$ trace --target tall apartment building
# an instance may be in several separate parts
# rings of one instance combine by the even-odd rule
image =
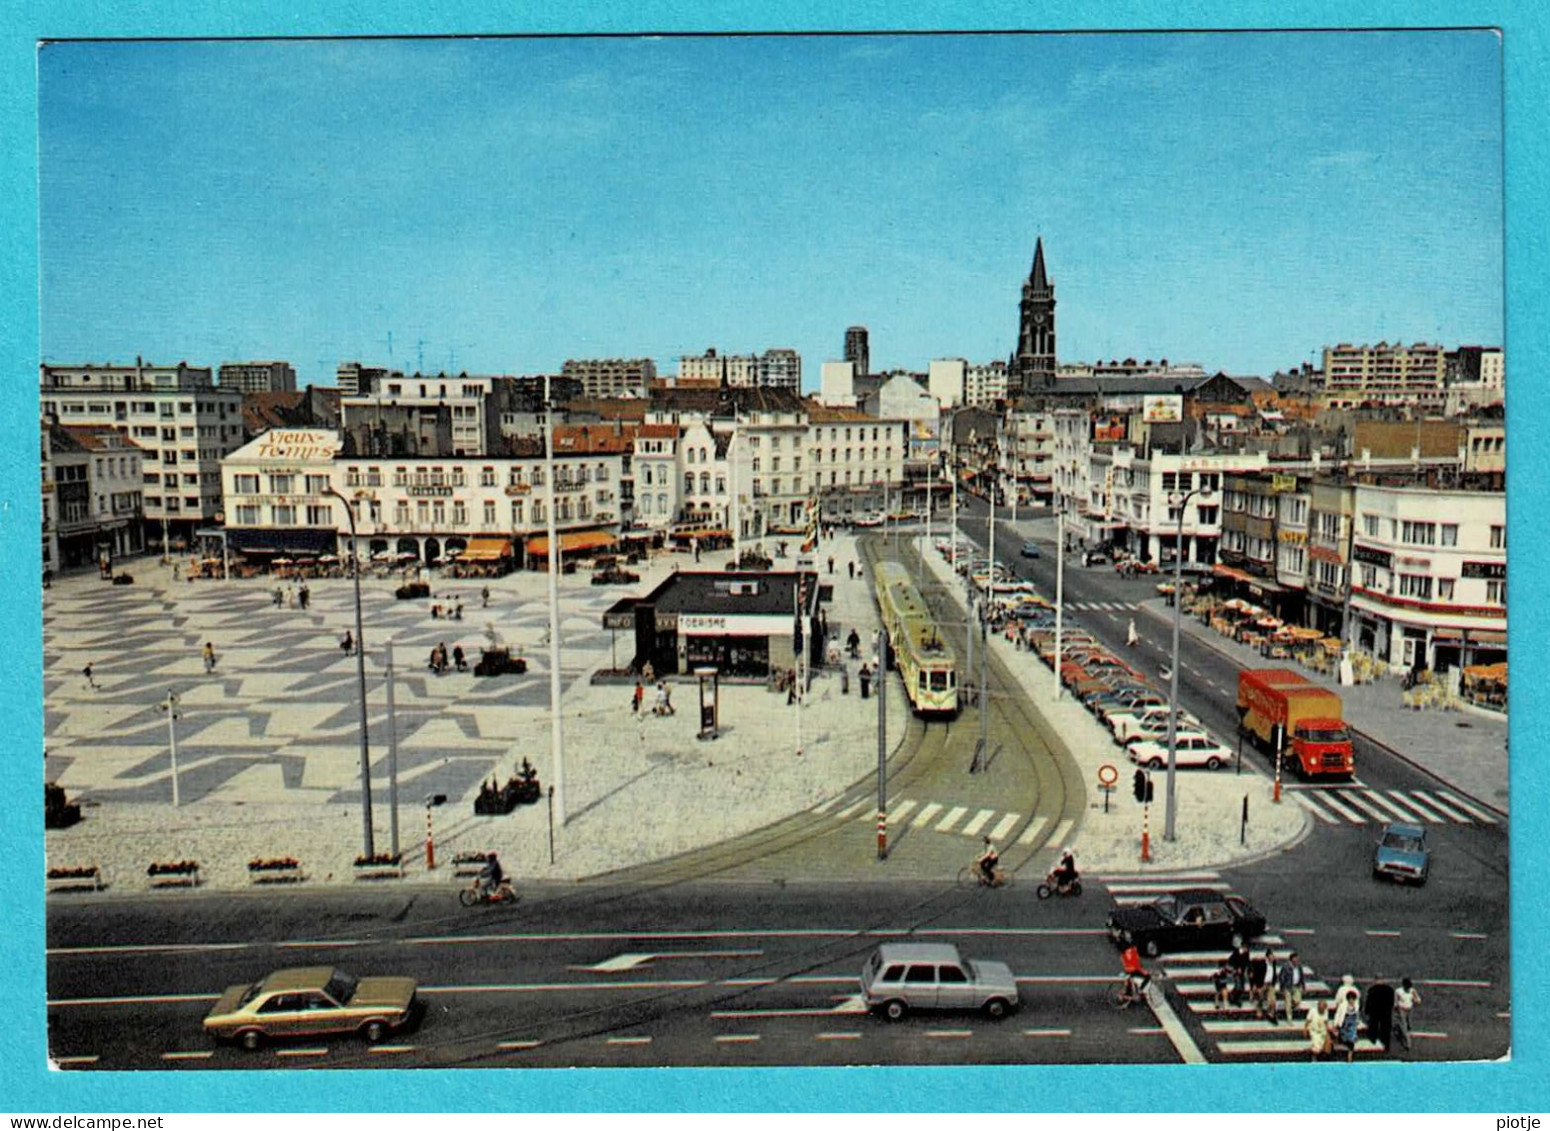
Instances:
[[[852,363],[855,376],[866,377],[870,375],[869,336],[866,326],[851,326],[845,331],[843,360]]]
[[[210,367],[192,367],[181,361],[176,366],[156,366],[138,359],[134,365],[40,365],[41,412],[54,415],[66,426],[107,426],[116,429],[142,450],[143,517],[149,538],[159,543],[164,525],[172,542],[187,539],[199,525],[213,520],[221,510],[220,460],[244,442],[242,396],[237,390],[216,388]]]
[[[1441,409],[1445,401],[1446,357],[1442,346],[1420,343],[1409,346],[1381,342],[1376,346],[1340,344],[1323,350],[1323,375],[1324,393],[1331,407],[1362,405],[1367,403],[1408,404]]]
[[[1008,395],[1008,368],[1005,363],[997,361],[983,365],[972,365],[965,371],[964,394],[964,403],[970,406],[987,406],[1006,399]]]
[[[561,376],[581,381],[585,396],[603,398],[644,396],[649,383],[657,379],[656,364],[649,358],[615,359],[568,359],[562,365]]]
[[[342,396],[354,396],[370,389],[375,381],[392,377],[402,379],[402,372],[379,367],[365,366],[356,360],[339,363],[336,372],[336,384]]]
[[[380,371],[370,376],[370,385],[340,399],[341,427],[348,433],[368,436],[408,426],[413,435],[427,434],[418,417],[436,418],[443,409],[450,415],[451,433],[448,450],[427,450],[424,445],[396,448],[383,437],[376,442],[351,444],[354,450],[363,454],[398,450],[441,455],[471,456],[487,454],[497,448],[502,414],[490,408],[491,394],[498,378],[484,376],[433,374],[384,374]]]
[[[218,371],[218,386],[223,389],[234,389],[240,393],[290,392],[296,390],[296,374],[294,368],[286,361],[242,361],[222,363]]]
[[[796,351],[784,348],[771,349],[760,355],[720,355],[713,346],[702,355],[686,355],[680,358],[678,381],[686,387],[695,385],[741,387],[788,388],[795,392],[800,390],[801,376],[801,358]]]

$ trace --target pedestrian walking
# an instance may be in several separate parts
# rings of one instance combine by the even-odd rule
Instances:
[[[835,560],[832,554],[827,558],[828,573],[832,575],[834,572],[834,568]]]
[[[1233,984],[1233,974],[1231,969],[1225,961],[1219,964],[1212,977],[1212,982],[1215,992],[1215,1008],[1219,1011],[1227,1009],[1230,1003],[1230,996]]]
[[[304,584],[299,588],[298,597],[300,609],[304,611],[308,609],[310,601],[310,590],[308,586]]]
[[[1354,1052],[1358,1038],[1358,1031],[1361,1013],[1359,990],[1355,987],[1353,977],[1348,974],[1343,976],[1341,985],[1337,991],[1332,1022],[1335,1039],[1346,1048],[1348,1063],[1354,1059]]]
[[[789,669],[787,676],[787,689],[788,693],[787,704],[789,706],[795,704],[797,697],[797,677],[795,669]]]
[[[1132,617],[1129,621],[1127,631],[1127,646],[1132,648],[1136,646],[1139,641],[1139,637],[1135,622]]]
[[[481,589],[482,607],[488,607],[490,595],[490,591],[487,585]]]
[[[277,608],[283,607],[284,599],[284,593],[281,587],[277,586],[274,591],[273,596],[273,606]]]
[[[1280,969],[1279,986],[1286,1016],[1289,1021],[1293,1021],[1301,1005],[1305,983],[1304,974],[1297,952],[1291,951]]]
[[[204,646],[203,651],[203,656],[204,670],[208,673],[213,672],[216,665],[216,656],[212,642],[207,641]]]
[[[83,670],[83,676],[86,684],[90,689],[97,690],[101,688],[94,682],[93,670],[93,663],[88,661]]]
[[[1227,958],[1227,964],[1233,975],[1234,983],[1233,999],[1235,1004],[1242,1001],[1249,977],[1250,956],[1248,947],[1246,943],[1236,948]]]
[[[1410,978],[1404,977],[1395,995],[1393,1014],[1394,1032],[1403,1048],[1408,1052],[1412,1050],[1411,1018],[1412,1010],[1421,1003],[1421,997],[1414,987]]]
[[[1329,1020],[1326,1014],[1323,1002],[1315,1002],[1312,1007],[1304,1024],[1303,1031],[1309,1042],[1310,1060],[1317,1061],[1331,1050],[1332,1041]]]
[[[849,578],[854,580],[855,574],[855,562],[852,560],[847,563]]]
[[[1250,958],[1247,974],[1247,982],[1252,1003],[1258,1016],[1264,1016],[1264,987],[1268,963],[1265,956]]]
[[[632,699],[632,713],[639,714],[642,705],[644,694],[644,685],[638,678],[635,683]]]
[[[860,685],[860,696],[864,700],[869,698],[872,675],[870,667],[867,664],[863,663],[858,674]]]
[[[348,628],[341,638],[340,643],[340,648],[347,656],[353,653],[354,647],[354,640],[352,632]]]
[[[460,645],[456,645],[453,649],[452,656],[455,670],[459,672],[463,672],[467,670],[467,665],[464,651]]]
[[[671,690],[664,680],[662,683],[663,701],[666,714],[670,716],[675,715],[675,710],[671,702]]]
[[[1386,982],[1380,972],[1366,993],[1364,1013],[1368,1035],[1388,1051],[1391,1044],[1396,995],[1392,986]]]
[[[850,684],[850,672],[848,663],[841,662],[840,666],[841,686],[841,691],[842,695],[848,695]]]
[[[1277,1011],[1280,970],[1280,964],[1274,952],[1267,949],[1264,960],[1265,964],[1260,987],[1262,1010],[1272,1025],[1278,1025]]]
[[[653,663],[648,659],[643,666],[642,671],[642,677],[647,684],[651,684],[655,682],[655,671]]]

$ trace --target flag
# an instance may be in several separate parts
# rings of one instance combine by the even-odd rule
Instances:
[[[816,496],[810,494],[807,499],[806,510],[806,527],[804,540],[801,546],[801,552],[805,554],[813,552],[818,540],[818,520],[819,510]]]

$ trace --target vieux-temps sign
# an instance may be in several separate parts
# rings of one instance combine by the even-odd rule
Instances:
[[[252,458],[263,461],[289,461],[302,462],[334,459],[341,447],[341,439],[337,433],[318,429],[272,429],[256,438],[252,446]]]

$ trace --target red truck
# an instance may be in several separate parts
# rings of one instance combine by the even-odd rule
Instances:
[[[1278,743],[1283,746],[1283,768],[1294,771],[1303,777],[1352,777],[1354,773],[1354,752],[1350,734],[1342,718],[1342,702],[1335,692],[1315,685],[1296,672],[1285,669],[1242,670],[1239,677],[1238,702],[1241,729],[1273,757]]]

